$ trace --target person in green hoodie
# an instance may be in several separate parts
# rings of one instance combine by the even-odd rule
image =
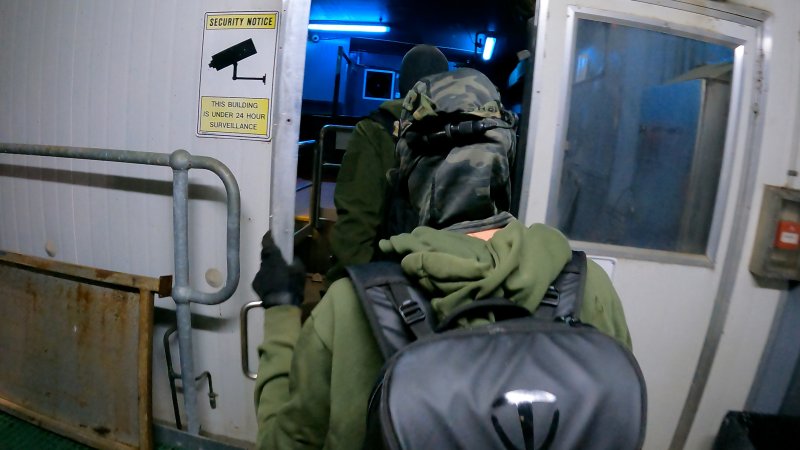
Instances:
[[[419,228],[380,241],[379,246],[385,257],[399,260],[405,274],[428,293],[439,320],[460,305],[490,297],[505,297],[534,311],[550,285],[572,256],[568,240],[557,230],[542,224],[524,225],[507,212],[510,190],[510,164],[514,156],[515,132],[511,117],[502,107],[497,90],[483,74],[470,68],[424,78],[406,95],[401,116],[397,177],[419,218]],[[364,438],[368,398],[384,362],[350,280],[344,277],[333,284],[302,326],[297,296],[285,296],[286,287],[279,284],[258,294],[265,300],[264,340],[259,349],[260,360],[255,395],[258,424],[257,447],[264,449],[360,449]],[[581,318],[631,349],[631,341],[620,300],[604,270],[589,260]],[[414,124],[427,116],[439,124],[456,113],[462,121],[464,111],[492,127],[477,141],[446,144],[420,137]],[[271,240],[265,239],[262,254],[262,271],[270,269],[274,279],[288,270]]]
[[[370,262],[377,249],[377,241],[383,236],[387,186],[386,173],[396,166],[395,153],[395,139],[392,135],[394,123],[399,120],[402,102],[402,98],[384,102],[366,118],[357,123],[343,158],[334,193],[334,202],[337,212],[337,220],[333,227],[330,242],[334,263],[326,275],[327,283],[345,276],[344,268],[348,265]],[[440,50],[433,46],[422,44],[414,47],[406,53],[401,63],[398,82],[400,94],[404,97],[419,78],[449,70],[448,60]]]

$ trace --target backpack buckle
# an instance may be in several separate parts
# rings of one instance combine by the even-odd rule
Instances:
[[[426,315],[424,311],[419,304],[418,300],[408,299],[401,304],[399,308],[399,312],[401,316],[407,325],[410,325],[425,319]]]
[[[569,326],[573,327],[584,324],[580,321],[580,320],[571,315],[566,315],[568,316],[564,316],[556,317],[555,321],[557,322],[561,322],[566,324]]]
[[[544,305],[553,306],[553,307],[558,306],[559,300],[559,292],[556,287],[551,285],[547,289],[546,293],[540,303]]]

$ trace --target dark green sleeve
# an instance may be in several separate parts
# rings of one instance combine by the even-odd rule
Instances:
[[[257,448],[274,450],[293,449],[321,449],[328,433],[330,398],[331,353],[315,330],[313,317],[307,320],[301,329],[299,308],[292,306],[280,306],[265,310],[264,339],[259,349],[259,366],[255,394],[258,425]]]
[[[365,263],[370,261],[376,248],[376,239],[384,214],[387,184],[386,173],[394,164],[394,141],[387,131],[374,121],[366,119],[358,123],[346,150],[337,180],[334,196],[334,201],[337,211],[337,221],[334,226],[331,238],[331,251],[337,262],[328,274],[329,283],[345,275],[343,269],[346,265]]]
[[[588,260],[587,275],[585,293],[580,315],[583,321],[591,324],[600,330],[613,337],[632,351],[632,342],[620,299],[613,285],[605,271],[594,261]]]

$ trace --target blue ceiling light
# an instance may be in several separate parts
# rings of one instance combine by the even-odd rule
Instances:
[[[480,52],[482,60],[487,61],[491,59],[496,43],[496,38],[489,35],[489,31],[485,32],[476,32],[474,41],[475,49],[475,56]]]
[[[486,37],[483,47],[482,57],[485,62],[491,59],[494,49],[496,42],[496,38],[492,37]]]
[[[390,31],[390,27],[383,25],[347,24],[349,23],[310,23],[307,28],[312,31],[330,31],[351,32],[374,33],[385,33]]]

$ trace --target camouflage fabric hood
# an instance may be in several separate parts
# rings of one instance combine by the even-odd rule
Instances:
[[[410,90],[404,100],[399,122],[395,131],[398,138],[396,150],[399,167],[396,179],[402,194],[406,194],[411,207],[418,213],[418,224],[440,229],[451,227],[466,222],[475,222],[480,229],[480,221],[490,219],[510,208],[510,170],[516,150],[516,116],[503,108],[498,90],[485,75],[475,69],[463,68],[454,71],[442,73],[423,78]]]

